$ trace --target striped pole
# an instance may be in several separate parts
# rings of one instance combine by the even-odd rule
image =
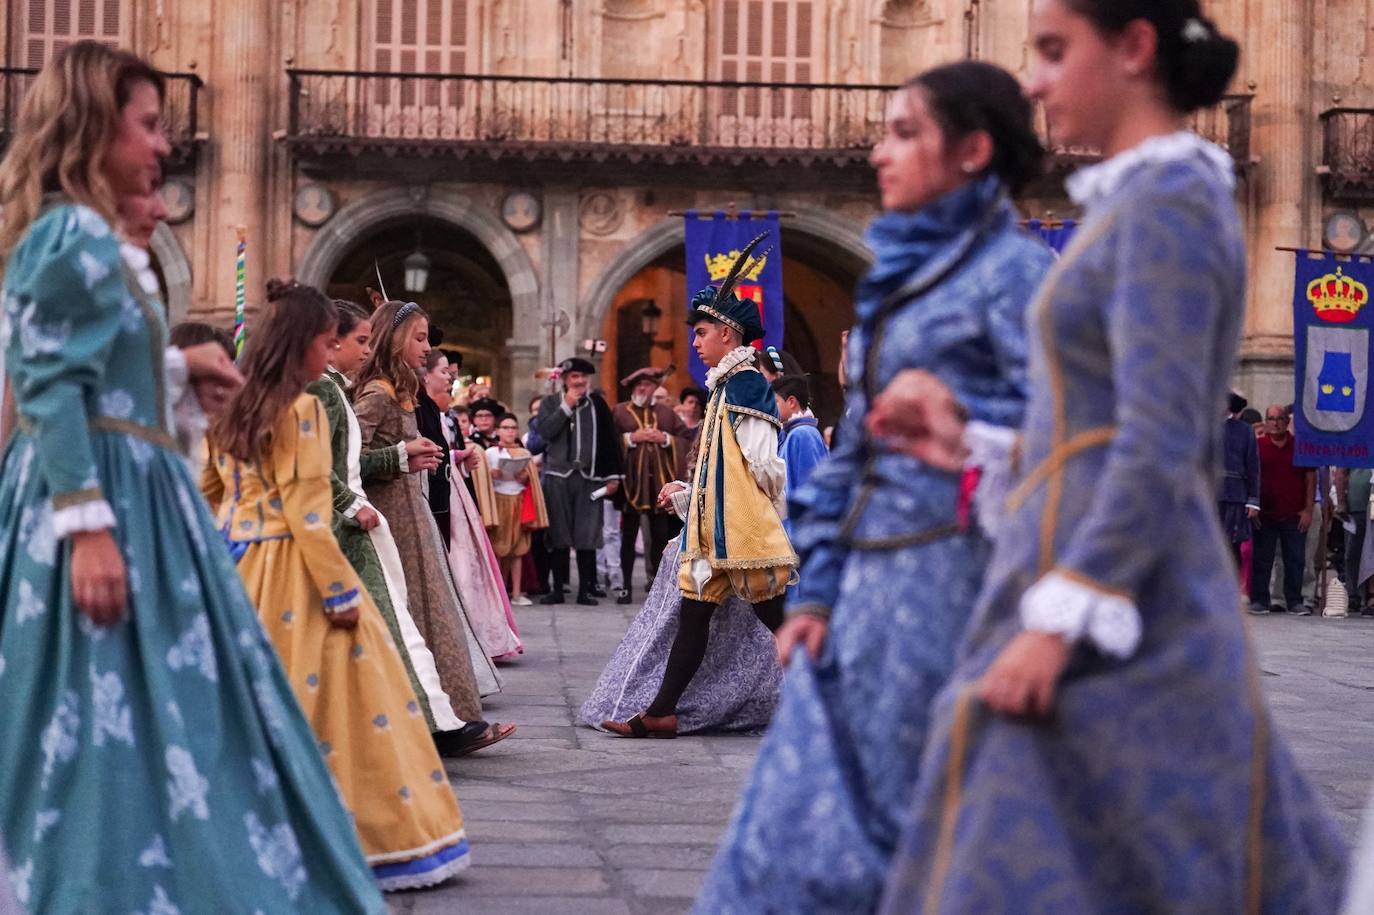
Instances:
[[[246,227],[239,225],[236,229],[237,241],[235,269],[236,273],[235,288],[235,315],[234,342],[236,355],[241,355],[246,341],[245,309],[246,305]]]

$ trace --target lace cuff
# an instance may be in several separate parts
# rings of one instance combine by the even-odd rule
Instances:
[[[107,530],[117,527],[111,505],[102,497],[54,510],[52,514],[53,533],[56,539],[62,540],[74,533]]]
[[[1012,487],[1012,465],[1017,442],[1017,431],[1012,428],[972,420],[965,426],[964,443],[969,453],[965,463],[966,468],[977,471],[978,479],[972,501],[973,512],[979,527],[989,539],[995,538],[1004,503]]]
[[[360,590],[354,588],[334,596],[323,598],[323,610],[328,617],[358,609],[362,603]]]
[[[399,467],[399,472],[403,474],[409,473],[409,460],[405,442],[400,442],[396,447],[398,455]]]
[[[342,512],[343,516],[348,519],[353,519],[363,507],[367,504],[365,500],[360,498],[355,498],[351,505]]]
[[[164,374],[167,402],[175,403],[186,394],[189,380],[189,373],[185,355],[180,348],[173,346],[166,348],[164,354]]]
[[[1026,591],[1020,602],[1020,617],[1025,629],[1062,635],[1070,642],[1076,642],[1085,637],[1102,653],[1121,659],[1129,658],[1135,651],[1141,637],[1141,621],[1137,607],[1130,599],[1092,586],[1062,570],[1055,570],[1047,574]]]
[[[685,522],[690,504],[691,492],[690,487],[676,491],[669,497],[674,511],[680,520]],[[681,485],[686,486],[683,482]]]

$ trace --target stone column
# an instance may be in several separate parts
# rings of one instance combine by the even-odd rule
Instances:
[[[272,111],[268,94],[277,84],[281,68],[273,52],[273,5],[266,0],[218,0],[213,5],[212,26],[217,39],[211,44],[212,56],[207,79],[210,148],[208,162],[210,195],[202,212],[208,221],[208,248],[198,269],[197,290],[216,321],[231,320],[235,286],[234,259],[236,225],[246,227],[248,243],[246,288],[251,320],[251,308],[262,302],[266,263],[272,250],[266,213],[268,192],[268,157]]]
[[[547,364],[551,365],[578,353],[585,336],[596,336],[595,329],[589,333],[578,307],[580,279],[579,248],[579,194],[576,188],[565,186],[550,186],[544,190],[542,231],[544,247],[541,268],[541,297],[545,321],[558,319],[560,312],[567,315],[571,328],[561,336],[554,332],[555,351],[547,354]],[[544,327],[543,345],[548,346],[549,329]]]
[[[1252,151],[1261,158],[1249,175],[1250,219],[1250,276],[1240,384],[1255,403],[1291,401],[1293,256],[1274,250],[1277,246],[1300,246],[1315,243],[1318,193],[1313,167],[1318,131],[1310,103],[1311,71],[1310,57],[1312,16],[1309,0],[1266,0],[1251,5],[1252,31],[1246,44],[1255,96],[1252,112]]]

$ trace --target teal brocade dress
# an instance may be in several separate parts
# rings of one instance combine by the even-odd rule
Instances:
[[[159,305],[143,296],[122,263],[116,238],[103,218],[81,206],[49,208],[30,228],[6,264],[1,337],[21,421],[0,468],[0,822],[16,896],[33,913],[176,913],[381,912],[384,907],[331,777],[194,482],[172,441],[162,372],[166,329]],[[69,547],[61,533],[96,526],[113,510],[114,536],[127,564],[128,602],[125,617],[108,628],[95,627],[72,603]]]

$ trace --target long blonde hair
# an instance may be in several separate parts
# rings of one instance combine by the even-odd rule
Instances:
[[[302,368],[306,351],[316,337],[337,327],[338,313],[330,299],[318,289],[293,282],[273,279],[267,285],[268,304],[259,317],[240,365],[246,381],[210,428],[209,439],[216,449],[243,461],[262,463],[271,453],[275,428],[284,413],[313,379],[304,373]]]
[[[401,356],[415,321],[428,318],[426,314],[418,305],[389,300],[377,308],[371,319],[371,355],[358,372],[354,382],[354,390],[359,393],[365,385],[374,380],[383,380],[392,386],[399,403],[413,405],[418,395],[419,381],[416,370],[404,363]],[[409,305],[406,317],[397,326],[395,320],[398,312]]]
[[[6,258],[42,210],[44,193],[60,192],[73,202],[91,207],[113,225],[117,217],[117,198],[103,170],[105,157],[118,135],[122,110],[138,82],[150,83],[164,100],[164,78],[146,62],[131,53],[88,40],[73,43],[57,53],[39,73],[20,105],[14,138],[0,166],[0,258]]]

